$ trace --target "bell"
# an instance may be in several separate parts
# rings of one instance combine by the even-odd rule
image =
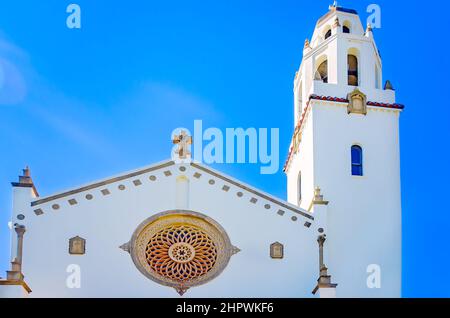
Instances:
[[[354,75],[349,75],[348,78],[348,85],[353,86],[358,86],[358,77]]]
[[[389,80],[388,79],[385,83],[384,88],[384,90],[394,90],[393,86]]]

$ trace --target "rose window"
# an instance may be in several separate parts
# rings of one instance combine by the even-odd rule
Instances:
[[[145,253],[147,262],[154,271],[165,277],[180,281],[181,283],[203,275],[210,271],[215,265],[217,258],[217,249],[214,242],[205,232],[198,228],[188,225],[174,225],[165,228],[155,234],[148,242]]]
[[[223,271],[228,263],[231,256],[240,250],[231,244],[227,234],[219,224],[210,218],[200,213],[189,211],[176,211],[172,212],[164,212],[153,216],[141,223],[134,233],[130,242],[125,244],[121,247],[130,253],[133,261],[138,269],[147,277],[160,284],[173,287],[182,295],[188,288],[205,283],[213,279]]]

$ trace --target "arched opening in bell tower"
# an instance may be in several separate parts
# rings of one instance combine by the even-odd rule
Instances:
[[[342,28],[342,32],[347,34],[351,33],[351,23],[349,21],[345,21]]]
[[[328,83],[328,60],[326,56],[324,56],[319,59],[317,64],[319,65],[315,73],[315,75],[314,79],[320,81],[325,82],[323,83]]]
[[[359,55],[357,50],[355,49],[350,49],[348,52],[347,58],[348,70],[348,85],[353,86],[358,86],[359,84],[359,74],[358,57]]]

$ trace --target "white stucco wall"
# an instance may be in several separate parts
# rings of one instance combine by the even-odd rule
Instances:
[[[382,89],[382,65],[379,53],[371,32],[366,33],[357,15],[331,11],[316,26],[309,46],[305,48],[303,58],[294,85],[294,95],[302,94],[303,110],[309,105],[309,114],[303,124],[302,139],[298,153],[294,153],[290,159],[287,172],[289,202],[296,204],[298,187],[297,182],[298,171],[302,171],[303,182],[301,207],[307,209],[312,199],[314,187],[320,187],[325,200],[330,202],[326,210],[328,216],[326,249],[328,269],[334,283],[338,283],[337,297],[401,297],[401,213],[399,135],[399,111],[395,110],[368,106],[368,115],[347,114],[347,104],[308,99],[311,94],[344,98],[357,87],[347,85],[347,55],[355,53],[358,57],[359,89],[366,95],[368,101],[383,103],[396,103],[395,91]],[[364,177],[351,177],[351,164],[350,149],[353,144],[362,145],[364,153]],[[378,265],[381,270],[381,288],[367,288],[367,267],[372,264]],[[315,72],[325,56],[328,61],[328,84],[313,79]],[[341,25],[350,25],[351,34],[344,34],[340,28],[332,28],[337,16]],[[295,125],[299,123],[299,104],[293,107],[297,115]],[[324,40],[325,32],[331,28],[332,36]],[[376,67],[378,67],[378,84],[376,80]],[[303,89],[300,93],[300,81]]]
[[[315,138],[314,151],[315,156],[314,169],[314,182],[321,187],[326,200],[330,201],[328,208],[328,244],[330,259],[329,268],[334,280],[339,283],[339,295],[366,297],[399,297],[401,290],[401,206],[400,183],[400,167],[398,131],[399,112],[374,108],[369,109],[367,116],[347,113],[346,107],[331,103],[314,101],[314,134]],[[359,144],[363,149],[364,177],[351,176],[351,160],[350,149],[353,144]],[[381,268],[381,289],[368,289],[366,282],[368,275],[366,271],[369,264],[378,264]]]
[[[287,174],[287,192],[288,200],[291,204],[298,205],[305,210],[308,209],[314,194],[314,163],[313,140],[313,128],[314,122],[312,119],[313,113],[309,110],[305,117],[304,126],[301,133],[302,137],[299,147],[300,151],[294,153]],[[300,172],[301,174],[301,200],[299,203],[299,188],[298,181]]]
[[[280,206],[259,197],[256,205],[249,201],[254,195],[231,184],[228,192],[223,191],[222,186],[227,183],[202,171],[199,179],[191,177],[197,169],[187,165],[188,171],[180,172],[177,165],[98,188],[58,199],[22,211],[26,219],[19,222],[28,228],[24,239],[23,272],[26,281],[32,290],[31,297],[179,297],[174,289],[160,285],[148,279],[137,270],[128,253],[118,247],[124,243],[128,242],[137,226],[144,220],[155,214],[177,208],[176,177],[182,174],[189,178],[189,209],[210,216],[225,229],[234,245],[242,250],[233,256],[222,274],[206,284],[189,290],[184,297],[309,297],[316,283],[318,267],[317,248],[312,225],[309,229],[303,225],[309,219],[283,208],[287,212],[282,216],[277,214]],[[70,264],[78,264],[81,269],[81,289],[66,288],[66,279],[70,274],[65,271]],[[86,239],[86,255],[76,256],[68,254],[69,238],[79,235]],[[275,240],[284,244],[285,258],[281,260],[270,259],[269,247]],[[32,211],[40,207],[45,213],[38,216]],[[103,196],[100,191],[106,187],[111,195]],[[68,204],[68,199],[76,199],[78,203],[72,206]],[[142,185],[136,186],[131,182],[136,179],[141,180]],[[89,201],[84,197],[88,192],[95,197]],[[156,175],[157,181],[149,181],[149,175]],[[53,204],[60,204],[58,211],[51,208]],[[119,183],[127,188],[121,192],[118,188]],[[166,170],[171,170],[172,176],[164,176]],[[239,191],[244,192],[242,198],[235,195]],[[210,178],[216,181],[214,185],[209,185]],[[265,209],[264,204],[271,204],[271,209]],[[298,217],[297,221],[290,220],[293,215]]]
[[[298,153],[293,156],[287,172],[289,202],[295,204],[297,199],[297,181],[298,171],[302,170],[303,182],[301,207],[307,209],[312,199],[314,187],[320,187],[325,200],[329,201],[326,212],[327,218],[326,264],[334,282],[339,284],[337,290],[338,297],[401,297],[401,210],[399,137],[399,111],[373,107],[369,107],[367,115],[348,114],[346,104],[312,100],[310,106],[311,112],[308,116]],[[357,144],[363,148],[363,161],[364,177],[351,176],[351,146]],[[369,266],[374,264],[381,269],[381,288],[368,288],[367,280],[370,275],[367,271]]]
[[[129,241],[137,226],[145,219],[160,212],[176,209],[187,203],[189,209],[209,216],[221,225],[241,252],[233,256],[223,273],[207,284],[190,289],[184,297],[310,297],[318,276],[317,223],[280,206],[268,199],[256,196],[258,201],[255,205],[249,201],[255,194],[189,165],[187,172],[181,172],[176,165],[62,198],[32,208],[28,205],[33,201],[30,189],[14,189],[13,223],[25,224],[27,230],[24,241],[23,271],[26,281],[33,291],[32,297],[179,297],[174,290],[149,280],[136,269],[129,254],[118,247]],[[337,297],[397,297],[401,295],[401,216],[398,125],[399,112],[370,106],[367,116],[348,114],[345,104],[311,100],[310,112],[305,119],[299,153],[294,153],[287,171],[288,201],[298,205],[298,173],[302,171],[302,208],[307,209],[313,197],[314,187],[319,186],[329,205],[321,207],[322,215],[327,215],[326,226],[326,263],[333,282],[338,284]],[[295,126],[311,94],[345,98],[355,87],[347,85],[347,55],[350,48],[358,49],[360,89],[373,102],[395,103],[395,91],[376,89],[375,76],[375,65],[380,66],[380,82],[382,77],[380,58],[371,34],[366,37],[358,16],[337,12],[342,26],[347,23],[351,26],[352,34],[343,34],[335,30],[328,40],[321,38],[327,27],[332,26],[335,16],[331,15],[317,26],[311,41],[311,49],[307,48],[294,84],[294,98]],[[364,177],[351,177],[350,148],[353,144],[362,145],[364,152]],[[81,267],[81,289],[71,289],[66,287],[67,267],[75,263]],[[86,254],[82,256],[68,255],[69,238],[79,235],[87,240]],[[317,63],[323,55],[327,55],[329,84],[313,81]],[[381,289],[367,287],[367,267],[373,263],[381,268]],[[269,245],[276,241],[284,243],[285,259],[274,260],[269,257]],[[186,175],[189,179],[188,183],[176,185],[176,177]],[[45,213],[38,216],[32,211],[40,207]],[[111,195],[103,196],[100,191],[106,187]],[[143,184],[137,187],[131,182],[137,178]],[[76,199],[78,203],[72,206],[68,204],[68,199]],[[203,173],[200,179],[192,177],[195,172]],[[221,190],[224,184],[231,186],[228,192]],[[87,192],[94,196],[93,200],[85,200]],[[17,220],[17,214],[25,214],[25,220]],[[119,183],[127,186],[123,192],[118,189]],[[305,220],[313,223],[309,228],[304,226]],[[148,180],[150,175],[156,175],[157,181]],[[58,211],[51,208],[53,204],[60,204]],[[286,212],[282,217],[277,213],[280,208]],[[166,170],[171,170],[172,176],[163,175]],[[15,251],[14,233],[11,250]],[[244,194],[241,198],[236,195],[239,190]],[[207,183],[211,179],[216,180],[214,185]],[[264,204],[271,204],[270,210],[265,208]]]

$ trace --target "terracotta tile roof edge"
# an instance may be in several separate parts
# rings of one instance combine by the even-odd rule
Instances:
[[[329,96],[322,96],[314,94],[310,96],[310,100],[312,99],[316,100],[331,101],[335,102],[348,103],[349,101],[348,99],[344,98],[335,97]],[[406,107],[402,104],[395,103],[393,104],[368,101],[367,104],[368,106],[381,107],[396,109],[403,109]]]
[[[300,130],[303,124],[306,113],[309,108],[309,101],[313,99],[314,100],[332,101],[333,102],[347,103],[350,101],[345,98],[334,97],[330,96],[322,96],[313,94],[309,96],[309,100],[299,122],[294,131],[287,158],[283,168],[283,170],[285,173],[290,162],[294,148],[294,140],[297,134]],[[396,104],[383,103],[367,101],[367,105],[369,106],[386,108],[403,110],[406,107],[402,104],[394,103]]]

